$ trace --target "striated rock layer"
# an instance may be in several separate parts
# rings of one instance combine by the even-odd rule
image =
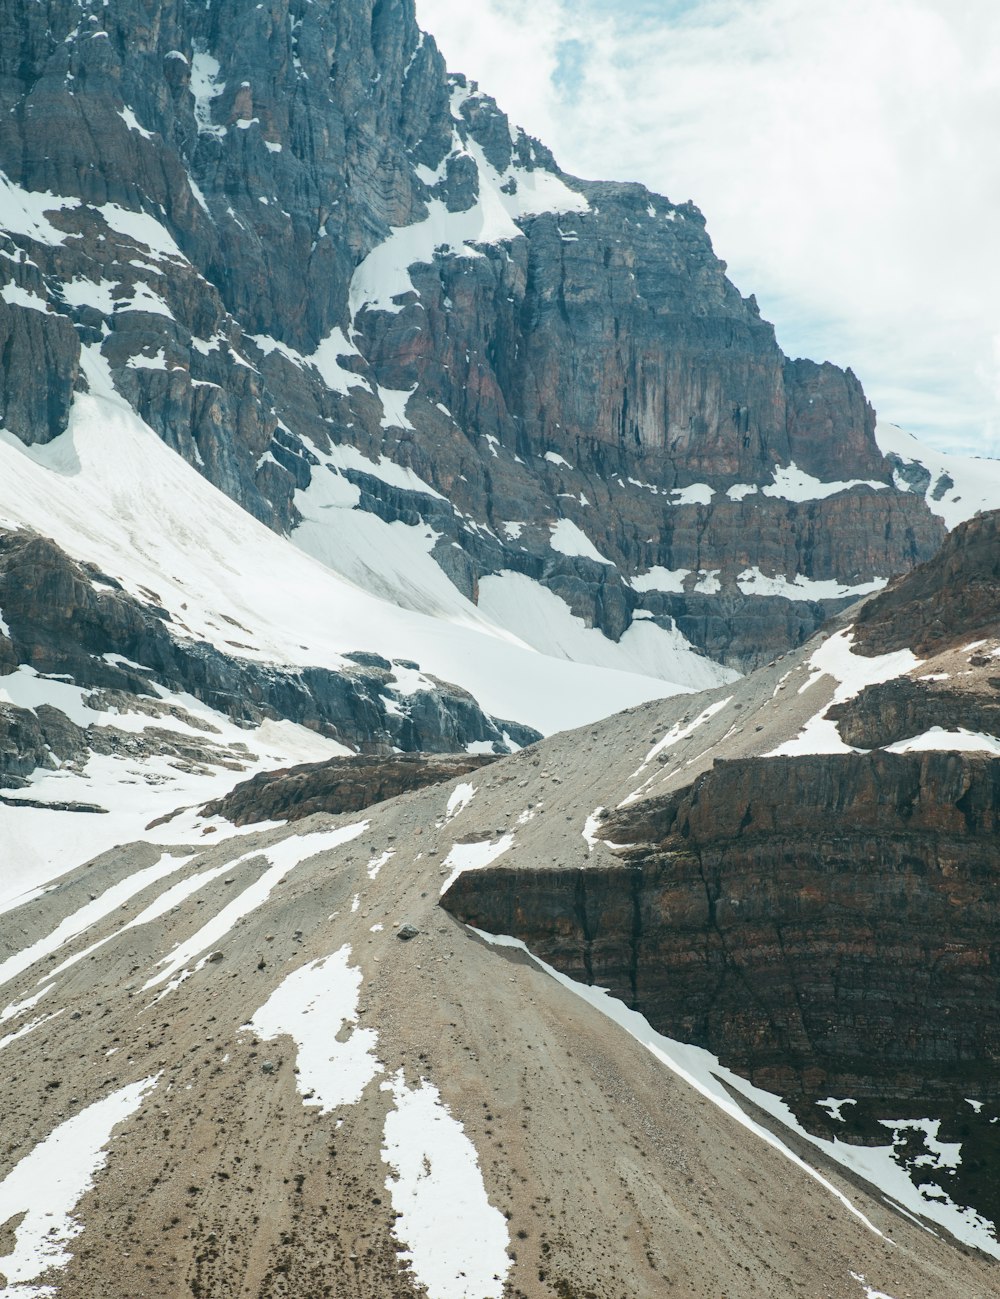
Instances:
[[[995,837],[1000,798],[1000,766],[993,759],[953,753],[897,754],[882,753],[722,761],[690,788],[618,812],[603,822],[601,834],[622,844],[623,867],[521,872],[500,867],[462,877],[447,895],[446,908],[475,926],[523,938],[532,949],[571,976],[611,988],[667,1035],[703,1044],[770,1090],[815,1094],[923,1096],[971,1077],[991,1096],[996,1092],[996,1061],[1000,1057],[999,890],[995,874]]]

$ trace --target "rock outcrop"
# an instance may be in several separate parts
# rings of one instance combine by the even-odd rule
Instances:
[[[306,764],[259,774],[237,785],[231,792],[201,809],[204,816],[222,816],[240,827],[263,821],[296,821],[320,812],[337,815],[361,810],[404,793],[470,773],[495,760],[494,756],[458,754],[452,755],[398,754],[375,758],[364,756]]]
[[[995,1106],[1000,1055],[1000,893],[997,886],[995,838],[1000,807],[1000,762],[965,754],[808,756],[721,763],[689,789],[614,815],[602,823],[601,834],[625,844],[622,867],[520,870],[500,865],[460,876],[442,901],[449,913],[478,928],[517,937],[555,968],[575,979],[607,988],[667,1036],[706,1047],[758,1085],[783,1096],[809,1130],[854,1141],[884,1139],[884,1121],[943,1115],[941,1138],[998,1144],[964,1098],[971,1095]],[[1000,1214],[1000,1187],[986,1157],[946,1181],[947,1193],[992,1218]],[[850,1097],[853,1106],[836,1121],[816,1104],[826,1097]]]
[[[861,653],[880,654],[908,646],[921,655],[935,654],[962,641],[975,641],[995,636],[1000,613],[1000,511],[990,511],[961,524],[952,531],[939,551],[929,560],[864,605],[857,618],[856,641]]]

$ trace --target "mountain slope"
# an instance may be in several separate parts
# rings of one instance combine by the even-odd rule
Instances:
[[[731,836],[758,845],[743,901],[758,907],[796,859],[814,908],[836,834],[864,830],[808,803],[846,761],[889,769],[893,753],[850,751],[832,718],[895,683],[939,700],[936,722],[893,750],[956,747],[943,673],[966,691],[964,746],[989,755],[998,748],[989,678],[996,636],[973,648],[957,634],[923,663],[909,650],[859,655],[860,625],[846,623],[792,656],[712,694],[656,702],[547,740],[471,774],[354,813],[241,830],[188,814],[158,828],[153,841],[115,849],[4,916],[4,1063],[19,1080],[0,1183],[0,1203],[11,1220],[0,1268],[16,1286],[52,1283],[60,1295],[281,1294],[434,1295],[743,1295],[988,1295],[995,1286],[996,1235],[986,1220],[980,1154],[996,1113],[991,1046],[954,1079],[966,1117],[941,1102],[949,991],[946,962],[922,1024],[929,1054],[910,1053],[917,1099],[830,1092],[781,1086],[788,1105],[740,1077],[740,1025],[754,1035],[752,996],[715,1044],[723,1062],[672,1034],[638,960],[638,986],[619,978],[616,951],[634,935],[636,861],[655,843],[675,881],[661,916],[690,926],[689,945],[659,946],[660,967],[698,979],[698,948],[718,932],[739,960],[740,886],[724,882],[713,927],[685,897],[684,861]],[[964,1024],[989,1024],[991,966],[960,957],[993,949],[992,908],[983,892],[963,901],[948,838],[912,827],[909,858],[895,869],[913,906],[943,868],[952,894],[932,940],[950,948]],[[75,1142],[81,1172],[43,1249],[31,1170],[50,1166]],[[790,975],[804,1015],[821,1014],[823,933],[764,969],[773,986]],[[795,844],[793,823],[765,834],[766,775],[798,762],[805,837]],[[479,937],[455,917],[477,920],[513,881],[518,896],[499,936],[521,929],[536,955]],[[926,770],[919,815],[956,814],[950,785],[959,755],[929,754]],[[861,1005],[870,1014],[906,993],[895,962],[873,961]],[[756,761],[757,839],[719,784]],[[845,951],[866,952],[860,909],[838,914],[841,985],[850,988]],[[563,880],[578,902],[551,913],[538,890]],[[679,847],[658,828],[668,808],[689,827]],[[870,871],[856,860],[833,874],[862,888]],[[747,962],[740,978],[766,991]],[[983,552],[970,534],[955,549]],[[574,906],[588,897],[583,933]],[[970,731],[977,700],[983,735]],[[79,1146],[77,1114],[91,1142]]]

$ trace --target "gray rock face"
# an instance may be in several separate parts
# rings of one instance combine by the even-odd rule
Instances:
[[[358,508],[433,522],[444,572],[474,599],[481,576],[506,570],[531,574],[614,639],[640,609],[729,664],[745,667],[803,639],[837,603],[746,596],[736,583],[744,569],[857,584],[905,570],[939,545],[943,529],[918,496],[898,491],[873,438],[873,413],[851,371],[784,358],[755,304],[728,281],[698,211],[632,185],[585,183],[562,175],[544,146],[512,130],[495,103],[446,70],[433,40],[418,33],[411,0],[354,0],[323,5],[281,0],[262,6],[126,0],[104,9],[55,0],[44,8],[15,3],[0,18],[0,158],[14,190],[0,247],[0,420],[27,444],[57,437],[88,366],[107,365],[118,389],[169,445],[253,514],[280,531],[296,526],[295,490],[308,487],[323,453],[340,442],[413,469],[451,504],[369,480]],[[409,281],[387,284],[385,302],[361,292],[356,268],[399,227],[472,217],[464,234],[415,241]],[[565,216],[522,202],[524,215],[475,244],[484,193],[513,205],[545,184],[556,193],[548,206],[585,208]],[[871,483],[805,503],[760,493],[789,462],[821,480]],[[551,525],[570,518],[611,562],[605,565],[552,550]],[[673,595],[632,588],[630,579],[656,566],[686,571]],[[379,393],[411,391],[404,414],[392,414]],[[330,336],[325,360],[307,361]]]
[[[409,694],[398,688],[394,664],[373,654],[356,654],[347,668],[309,667],[299,670],[226,654],[209,644],[180,636],[167,611],[124,592],[112,578],[72,560],[51,541],[26,532],[0,533],[0,603],[9,634],[0,637],[0,666],[8,673],[22,664],[37,673],[67,679],[91,693],[84,697],[95,710],[95,725],[85,728],[68,720],[60,710],[43,704],[35,710],[0,705],[0,785],[21,786],[34,769],[77,759],[89,752],[155,752],[195,763],[212,738],[186,745],[169,731],[170,707],[160,704],[157,687],[187,692],[247,727],[268,719],[289,719],[362,752],[453,752],[473,742],[490,744],[498,754],[539,738],[530,728],[490,718],[467,692],[440,681]],[[141,738],[97,724],[96,713],[119,703],[131,709],[138,703],[149,712],[151,700],[164,715],[164,728],[147,729]]]

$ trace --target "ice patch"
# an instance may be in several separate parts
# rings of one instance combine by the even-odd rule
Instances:
[[[855,1280],[864,1288],[865,1294],[865,1299],[893,1299],[893,1297],[885,1292],[877,1289],[869,1285],[864,1274],[852,1271],[851,1270],[850,1275]]]
[[[158,256],[187,262],[173,237],[161,222],[149,214],[128,210],[113,202],[94,206],[93,210],[101,214],[106,222],[114,231],[148,248],[150,252]]]
[[[395,849],[388,849],[370,860],[367,865],[366,870],[369,879],[374,880],[378,875],[382,867],[391,859],[395,852]]]
[[[455,153],[463,152],[474,158],[479,174],[479,200],[469,211],[449,212],[446,204],[437,198],[427,201],[428,217],[406,227],[392,227],[388,238],[365,258],[353,275],[349,296],[351,319],[365,309],[396,313],[403,307],[393,300],[415,290],[408,269],[419,264],[432,264],[436,253],[475,258],[485,255],[475,245],[508,242],[522,236],[516,219],[546,211],[589,212],[589,204],[583,196],[570,189],[558,176],[541,168],[528,172],[513,167],[501,175],[488,162],[479,145],[470,138],[464,144],[455,136]],[[434,172],[421,177],[428,184],[436,183]]]

